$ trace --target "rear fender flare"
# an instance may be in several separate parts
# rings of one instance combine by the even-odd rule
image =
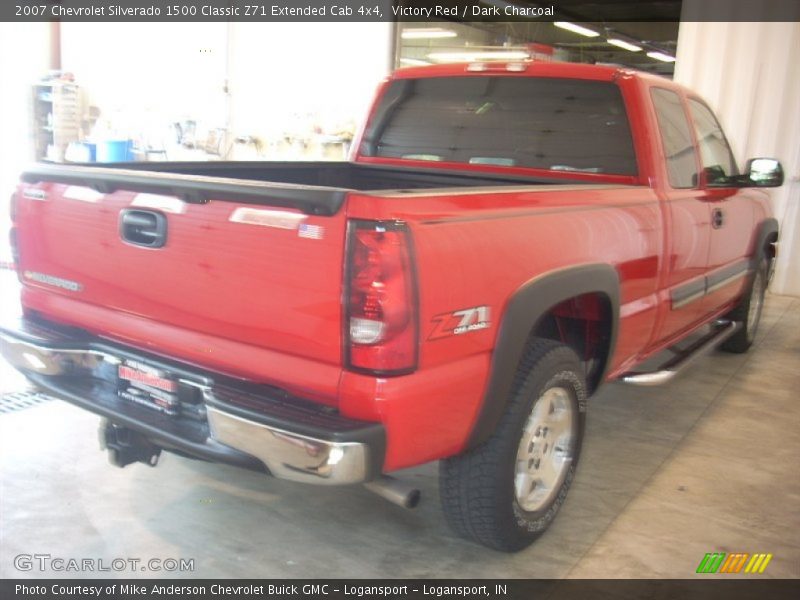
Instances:
[[[532,279],[519,288],[508,301],[500,326],[492,358],[489,380],[478,417],[469,436],[467,448],[473,448],[487,439],[492,434],[504,413],[509,400],[515,374],[530,334],[549,310],[563,301],[585,294],[600,293],[606,296],[610,303],[612,322],[610,328],[610,346],[607,360],[595,384],[599,385],[604,379],[611,362],[615,346],[619,319],[619,276],[614,268],[606,264],[593,264],[569,268]]]

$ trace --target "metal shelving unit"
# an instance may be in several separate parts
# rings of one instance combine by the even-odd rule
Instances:
[[[33,122],[34,148],[36,160],[44,160],[62,162],[68,145],[79,140],[81,123],[81,104],[80,87],[72,81],[52,80],[33,84]]]

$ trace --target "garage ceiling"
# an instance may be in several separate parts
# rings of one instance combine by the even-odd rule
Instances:
[[[400,40],[400,58],[425,61],[430,51],[462,50],[466,47],[474,48],[519,47],[531,43],[547,44],[557,49],[559,58],[575,62],[616,64],[671,76],[675,64],[656,60],[646,54],[652,51],[659,51],[675,57],[681,8],[681,0],[664,0],[652,2],[643,2],[632,0],[615,0],[587,2],[583,0],[560,0],[556,8],[557,20],[573,22],[593,29],[599,36],[590,38],[555,26],[550,22],[535,20],[520,20],[512,22],[490,21],[468,23],[403,23],[400,28],[445,27],[458,33],[458,38]],[[547,2],[529,2],[521,0],[483,0],[484,4],[502,7],[511,4],[522,6],[547,6]],[[643,51],[634,52],[609,44],[607,40],[612,37],[641,46]]]

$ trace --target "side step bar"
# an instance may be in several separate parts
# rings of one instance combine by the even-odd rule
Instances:
[[[676,356],[665,363],[657,370],[650,372],[633,372],[625,374],[620,378],[623,382],[635,385],[648,386],[662,385],[670,381],[688,366],[729,338],[741,328],[742,323],[724,320],[718,320],[713,324],[710,332],[687,348],[676,352]]]

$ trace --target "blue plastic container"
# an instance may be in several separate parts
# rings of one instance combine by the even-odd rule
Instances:
[[[132,160],[132,140],[107,140],[96,143],[96,160],[101,163],[122,162],[127,162]]]
[[[84,142],[83,145],[88,149],[89,155],[89,162],[97,162],[97,144],[93,143]]]

